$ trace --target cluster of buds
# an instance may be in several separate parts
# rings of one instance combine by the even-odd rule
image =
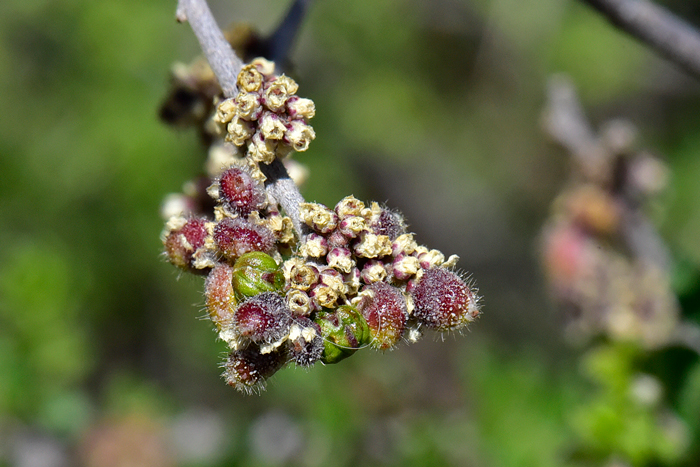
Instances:
[[[248,156],[256,163],[270,164],[276,157],[284,158],[294,151],[305,151],[316,135],[306,121],[315,115],[315,107],[312,100],[295,96],[299,85],[286,75],[274,76],[274,63],[258,57],[251,64],[244,66],[238,77],[239,93],[234,97],[223,100],[218,106],[215,120],[226,127],[225,139],[239,147],[245,147]]]
[[[242,69],[238,77],[239,95],[219,103],[214,120],[227,125],[226,140],[240,148],[241,159],[218,158],[220,167],[210,172],[206,191],[200,183],[192,185],[188,203],[169,202],[169,218],[162,236],[167,260],[184,271],[205,275],[206,310],[220,337],[230,348],[230,354],[223,366],[226,383],[246,393],[259,391],[270,376],[288,364],[309,368],[317,362],[337,363],[365,346],[387,351],[402,342],[416,342],[426,328],[439,332],[458,332],[479,316],[479,299],[472,285],[453,269],[458,259],[455,255],[446,260],[442,253],[417,244],[401,215],[373,202],[368,205],[349,195],[332,209],[320,204],[302,202],[296,206],[296,223],[263,183],[274,183],[263,176],[259,164],[271,164],[294,150],[305,150],[314,135],[306,120],[314,114],[314,102],[294,96],[298,86],[288,77],[272,75],[273,64],[258,58]],[[209,202],[201,200],[203,190]]]
[[[613,341],[633,342],[644,348],[657,348],[668,344],[673,338],[679,322],[679,313],[676,298],[671,290],[668,252],[644,213],[645,202],[664,188],[668,170],[659,159],[648,153],[634,149],[634,131],[629,123],[621,121],[612,121],[597,135],[592,135],[582,144],[572,144],[552,121],[549,131],[571,151],[575,163],[571,180],[553,204],[552,214],[542,231],[543,263],[553,297],[566,313],[566,330],[571,340],[584,343],[595,336],[604,335]],[[550,119],[562,113],[550,111]]]

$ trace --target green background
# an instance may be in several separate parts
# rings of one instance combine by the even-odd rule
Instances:
[[[306,466],[405,465],[506,466],[613,465],[697,465],[700,449],[700,373],[697,356],[677,348],[644,357],[669,371],[657,373],[667,389],[665,403],[684,422],[686,441],[653,448],[656,422],[630,408],[625,396],[599,389],[630,378],[624,349],[587,356],[566,344],[557,313],[548,300],[537,258],[539,231],[569,169],[566,153],[549,141],[540,125],[547,79],[554,73],[570,74],[595,127],[614,117],[626,117],[639,128],[640,144],[669,162],[671,185],[651,206],[651,215],[677,260],[676,280],[687,320],[698,320],[700,276],[700,85],[615,29],[586,7],[571,1],[469,0],[317,0],[291,54],[300,95],[316,101],[315,142],[298,158],[312,173],[303,190],[306,198],[331,205],[350,193],[403,211],[419,242],[461,257],[460,267],[472,274],[484,298],[483,318],[462,335],[429,335],[421,342],[383,354],[365,350],[339,365],[278,372],[261,396],[246,397],[225,386],[219,375],[225,349],[203,317],[202,279],[180,274],[160,257],[160,201],[202,171],[203,154],[193,131],[176,132],[158,121],[157,109],[166,94],[171,63],[194,59],[199,48],[189,27],[174,22],[175,1],[89,1],[11,0],[0,2],[0,465],[170,466],[295,465]],[[265,33],[275,27],[288,2],[269,0],[256,2],[210,2],[220,25],[247,20]],[[678,1],[665,4],[700,25],[700,6]],[[590,428],[591,419],[610,421]]]

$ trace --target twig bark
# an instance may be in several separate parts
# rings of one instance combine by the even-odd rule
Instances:
[[[700,33],[696,28],[677,17],[665,9],[647,0],[581,0],[607,17],[614,25],[650,46],[662,55],[697,77],[700,77]]]
[[[243,65],[242,61],[235,53],[219,28],[205,0],[179,0],[176,15],[176,19],[180,22],[188,21],[191,26],[210,65],[226,97],[234,97],[238,94],[237,83],[237,77]],[[266,189],[291,219],[300,242],[303,243],[307,232],[299,214],[299,205],[305,200],[289,176],[283,164],[276,158],[268,167],[261,163],[260,168],[266,176]]]

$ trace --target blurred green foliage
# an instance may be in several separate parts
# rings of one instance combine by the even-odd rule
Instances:
[[[301,95],[316,100],[316,142],[299,158],[312,172],[304,191],[308,199],[331,204],[348,194],[380,200],[404,212],[421,242],[462,257],[460,266],[472,272],[485,298],[484,317],[463,336],[443,336],[385,354],[363,351],[339,365],[281,372],[261,397],[244,397],[225,387],[218,374],[223,347],[202,317],[201,281],[179,275],[160,259],[160,201],[202,170],[203,155],[193,132],[175,133],[157,120],[156,111],[167,87],[169,66],[176,60],[189,61],[198,51],[190,28],[174,23],[175,1],[8,0],[0,5],[0,465],[22,465],[21,441],[40,435],[55,439],[86,466],[86,452],[98,452],[99,427],[136,415],[152,420],[159,436],[168,441],[183,412],[208,409],[221,421],[214,449],[197,455],[183,443],[165,452],[163,465],[468,465],[499,466],[602,465],[618,461],[632,465],[697,465],[700,452],[700,367],[696,355],[677,368],[680,388],[659,405],[644,405],[629,394],[649,352],[605,345],[584,358],[579,372],[580,351],[567,348],[543,289],[535,254],[536,236],[568,166],[565,154],[550,145],[538,124],[549,73],[570,73],[596,123],[621,115],[639,126],[642,143],[668,158],[672,184],[654,214],[684,273],[682,297],[686,315],[698,319],[700,286],[700,147],[697,80],[688,78],[576,2],[495,0],[417,2],[409,0],[320,0],[312,8],[293,55]],[[261,2],[211,2],[220,23],[249,21],[269,32],[288,3],[270,0]],[[265,457],[257,447],[269,412],[289,417],[288,431],[268,439],[269,446],[294,445],[286,457]],[[699,23],[700,9],[668,1],[667,5]]]

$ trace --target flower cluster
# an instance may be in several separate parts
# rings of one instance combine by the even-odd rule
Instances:
[[[246,148],[247,154],[254,162],[269,164],[276,157],[284,158],[294,151],[305,151],[316,134],[306,121],[315,115],[315,107],[312,100],[296,96],[298,85],[294,80],[284,75],[274,76],[274,63],[258,57],[250,64],[243,67],[238,78],[239,93],[234,97],[222,101],[217,107],[216,121],[227,126],[225,140]]]
[[[305,122],[314,114],[314,102],[294,96],[298,86],[289,77],[272,75],[273,64],[258,58],[242,69],[238,77],[239,95],[220,102],[213,119],[227,128],[225,139],[239,149],[227,149],[228,157],[210,157],[208,165],[217,160],[218,168],[211,170],[206,190],[201,182],[190,185],[190,193],[167,206],[169,218],[162,236],[167,260],[182,270],[206,276],[205,295],[207,314],[232,352],[224,364],[224,377],[229,385],[247,393],[262,389],[267,378],[289,363],[308,368],[318,362],[327,364],[339,362],[365,346],[384,351],[396,347],[401,341],[415,342],[427,328],[442,333],[459,331],[479,316],[479,299],[473,287],[453,269],[458,259],[455,255],[446,260],[442,253],[417,244],[401,215],[374,202],[367,204],[349,195],[332,208],[316,203],[299,202],[291,210],[272,195],[268,187],[276,182],[265,177],[259,164],[274,164],[294,150],[305,150],[315,133]]]

